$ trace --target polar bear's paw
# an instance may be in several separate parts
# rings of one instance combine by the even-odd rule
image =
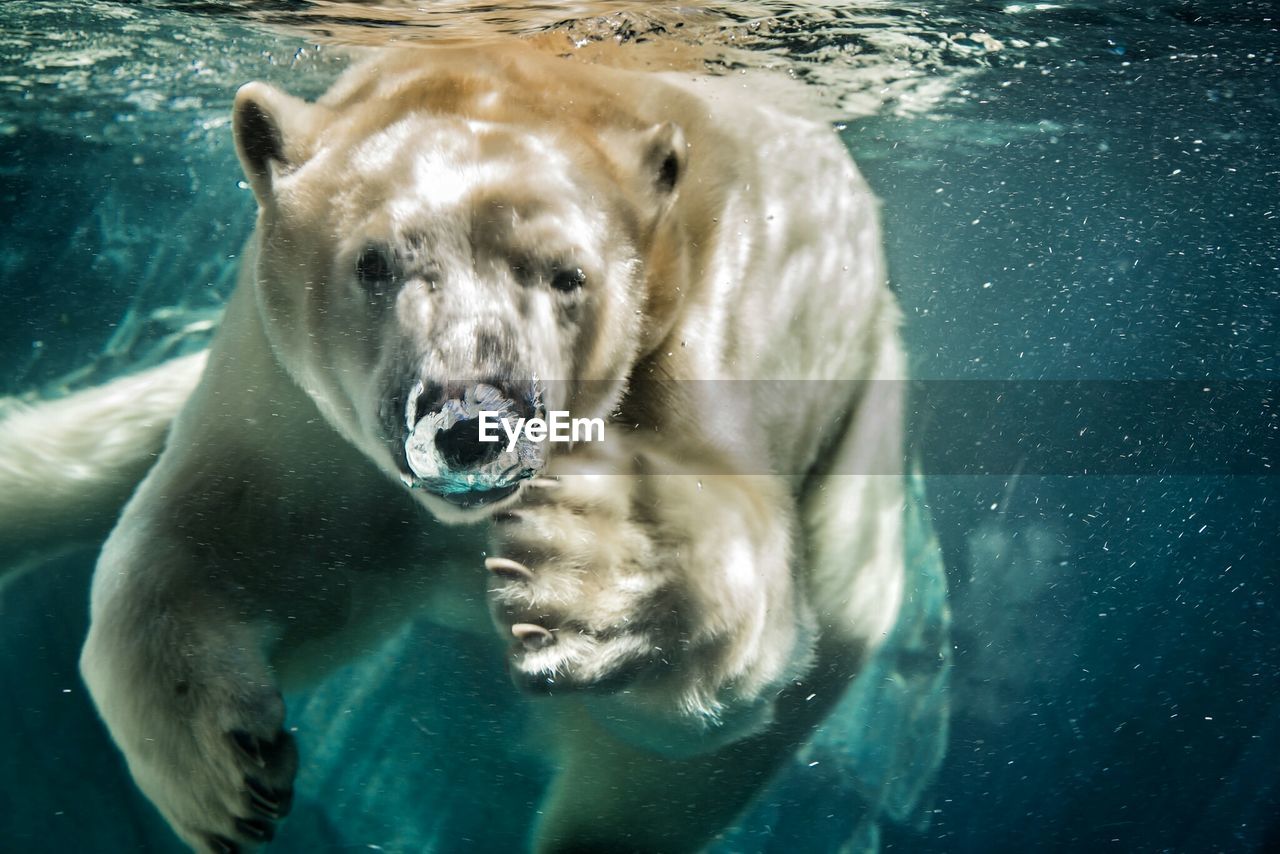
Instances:
[[[192,703],[177,703],[175,721],[149,728],[152,733],[170,732],[166,751],[127,751],[137,781],[181,836],[198,851],[219,854],[248,851],[273,839],[277,823],[290,811],[298,755],[293,737],[283,729],[283,701],[275,690],[225,686],[218,690],[207,690]]]
[[[636,678],[664,667],[674,656],[674,592],[670,577],[656,566],[653,546],[645,530],[629,518],[629,500],[612,479],[575,475],[533,480],[517,507],[494,517],[492,552],[486,563],[492,578],[489,590],[490,611],[499,632],[511,641],[511,674],[519,686],[534,692],[551,694],[574,690],[613,691],[632,683]]]
[[[553,487],[532,480],[515,506],[493,517],[490,611],[500,633],[512,641],[511,670],[518,685],[548,694],[586,688],[596,693],[585,700],[636,741],[653,734],[664,752],[682,751],[685,745],[727,741],[765,726],[777,689],[808,666],[813,634],[811,617],[795,596],[790,576],[788,507],[783,485],[769,477],[637,477],[574,453],[571,473],[558,472]]]
[[[233,826],[239,835],[255,842],[269,841],[274,836],[274,823],[284,818],[290,810],[293,797],[293,779],[297,764],[297,752],[293,737],[281,728],[270,740],[259,738],[244,730],[233,730],[229,735],[243,763],[248,763],[242,777],[243,787],[240,792],[244,811],[233,819]]]
[[[211,692],[185,708],[179,702],[177,719],[167,728],[173,735],[172,747],[182,740],[190,746],[165,756],[129,755],[130,763],[141,786],[187,842],[199,851],[220,854],[248,851],[273,839],[277,823],[289,813],[293,796],[293,782],[299,760],[293,736],[282,728],[284,709],[279,693],[265,687],[257,691],[241,685],[235,693]]]
[[[123,632],[120,623],[104,618],[91,633],[82,658],[82,672],[105,721],[125,755],[136,782],[184,841],[202,854],[251,851],[274,838],[276,824],[290,811],[298,757],[294,739],[284,728],[285,703],[264,659],[252,653],[257,641],[244,634],[205,636],[199,644],[191,633],[169,632],[174,623],[149,622],[145,631]]]

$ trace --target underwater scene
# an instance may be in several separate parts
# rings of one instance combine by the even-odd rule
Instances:
[[[0,690],[0,852],[677,851],[1267,851],[1280,849],[1280,501],[1275,468],[1280,460],[1280,7],[1247,0],[1000,2],[484,3],[33,0],[0,4],[0,289]],[[588,398],[635,442],[635,496],[592,468],[558,470],[524,439],[491,454],[455,431],[485,406],[530,417]],[[449,297],[449,217],[441,213],[400,244],[350,237],[405,214],[400,188],[419,179],[442,199],[497,176],[539,198],[494,196],[492,219],[468,219],[467,279],[489,288],[482,244],[510,254],[521,297]],[[558,544],[575,568],[555,594],[623,613],[602,629],[588,614],[558,624],[520,598],[551,546],[488,537],[537,517],[575,481],[611,486],[569,506],[567,526],[601,512],[612,522]],[[464,341],[477,360],[443,380],[397,368],[412,346],[447,363],[456,331],[499,316],[507,298],[574,339],[562,352],[608,361],[588,383],[560,382],[529,328]],[[529,134],[511,136],[469,116],[495,109],[463,83],[412,83],[419,50],[530,85]],[[691,295],[634,278],[646,264],[678,280],[703,263],[742,273],[690,331],[665,340]],[[705,236],[740,234],[693,202],[721,193],[750,197],[796,230],[728,243],[707,262]],[[635,403],[646,387],[659,402],[735,398],[711,425],[771,424],[759,446],[718,435],[683,465],[696,419]],[[831,569],[769,588],[747,569],[702,587],[679,574],[705,561],[764,566],[771,549]],[[189,550],[229,566],[226,599],[205,598],[203,567],[162,591],[127,592]],[[698,336],[721,341],[760,370],[703,389]],[[415,86],[462,116],[439,125],[371,112]],[[379,345],[339,303],[354,296],[381,311],[366,329],[437,323],[424,342]],[[459,570],[438,585],[375,568],[391,544]],[[670,554],[666,571],[597,578],[586,554],[641,553]],[[194,461],[133,491],[171,437]],[[308,183],[323,158],[347,145],[356,179]],[[256,648],[287,649],[300,663],[279,688]],[[367,566],[370,592],[310,570]],[[741,604],[748,656],[715,620]],[[845,565],[890,568],[884,581],[844,581]],[[259,458],[250,437],[277,432],[279,458]],[[232,528],[260,537],[251,550],[215,539]],[[717,177],[728,162],[757,164],[752,179]],[[202,684],[202,659],[238,678]],[[191,532],[167,540],[163,505]],[[394,145],[429,154],[387,167]],[[272,290],[274,279],[293,277],[305,299]],[[829,135],[850,155],[837,164],[820,145]],[[358,223],[304,235],[306,222]],[[697,723],[664,729],[676,707]],[[848,401],[885,401],[871,418]],[[592,102],[595,85],[630,94]],[[585,144],[577,128],[612,123]]]

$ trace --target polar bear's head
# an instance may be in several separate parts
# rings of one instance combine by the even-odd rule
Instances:
[[[279,360],[337,430],[389,474],[402,478],[442,520],[470,520],[504,505],[553,449],[523,447],[501,459],[505,443],[478,442],[478,411],[488,408],[519,418],[561,409],[577,417],[605,417],[616,407],[636,360],[665,332],[662,306],[672,301],[651,292],[655,280],[677,285],[682,261],[672,234],[673,204],[684,169],[685,148],[679,128],[669,124],[646,125],[597,107],[564,116],[548,114],[541,95],[471,71],[455,74],[400,59],[355,69],[321,102],[307,103],[260,82],[240,89],[233,114],[238,155],[259,206],[255,287],[266,333]]]

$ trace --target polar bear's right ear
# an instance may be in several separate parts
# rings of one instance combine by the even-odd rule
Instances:
[[[317,107],[265,83],[251,82],[240,87],[235,97],[233,112],[233,129],[237,152],[245,175],[261,206],[267,206],[272,198],[272,186],[276,169],[287,170],[295,167],[308,157],[308,142]]]

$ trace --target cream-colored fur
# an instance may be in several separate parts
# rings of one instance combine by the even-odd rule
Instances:
[[[240,90],[234,115],[239,153],[262,210],[243,271],[200,383],[174,422],[166,447],[111,533],[97,568],[82,673],[137,782],[186,842],[205,852],[261,843],[286,810],[296,761],[279,687],[312,678],[423,611],[446,623],[492,630],[506,647],[524,624],[552,625],[554,644],[513,646],[510,663],[517,680],[552,697],[536,700],[551,720],[558,774],[533,837],[538,850],[697,850],[737,813],[809,731],[895,621],[902,592],[898,311],[884,284],[874,201],[829,128],[760,104],[732,80],[646,74],[584,65],[512,46],[385,53],[350,71],[315,105],[257,83]],[[494,333],[515,369],[546,383],[549,407],[612,417],[608,442],[552,451],[547,471],[498,504],[469,512],[405,485],[387,429],[390,394],[407,368],[474,377],[493,370],[476,342]],[[93,425],[136,431],[100,479],[125,483],[158,440],[157,417],[104,390],[18,415],[56,421],[61,446],[20,459],[6,477],[64,481]],[[369,293],[355,278],[356,259],[372,244],[418,264],[388,293]],[[587,286],[569,297],[546,288],[554,264],[584,269]],[[80,496],[105,508],[122,495],[115,486]],[[29,432],[12,418],[0,430],[6,449]],[[178,398],[196,365],[170,367]],[[19,519],[18,504],[0,504],[0,530]],[[74,505],[65,485],[51,499]]]

